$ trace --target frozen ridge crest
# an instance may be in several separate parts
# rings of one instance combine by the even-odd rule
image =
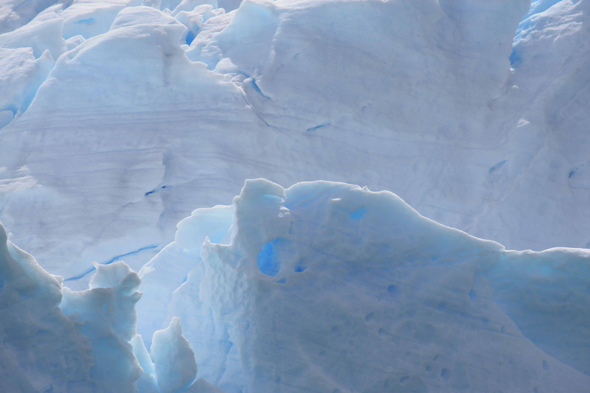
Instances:
[[[178,225],[175,241],[167,246],[137,274],[121,262],[99,267],[87,291],[73,292],[42,270],[29,255],[15,248],[4,236],[1,256],[3,304],[11,305],[12,318],[0,318],[0,330],[9,351],[0,352],[3,364],[10,365],[21,378],[1,379],[3,389],[44,392],[52,386],[83,386],[69,391],[210,392],[369,392],[496,392],[500,390],[531,392],[590,392],[590,251],[581,249],[553,249],[541,252],[505,250],[499,243],[478,239],[423,217],[395,195],[341,183],[323,182],[300,183],[286,189],[267,180],[249,180],[231,205],[197,210]],[[65,344],[84,361],[54,363],[52,373],[43,372],[46,359]],[[44,314],[56,321],[43,329],[13,329],[14,322],[34,326]],[[38,354],[19,358],[22,345],[33,340],[43,343],[27,349]],[[54,306],[47,309],[45,291],[51,291]],[[40,309],[51,310],[50,314],[28,313]],[[65,325],[74,334],[60,335]],[[142,337],[151,338],[146,347]]]

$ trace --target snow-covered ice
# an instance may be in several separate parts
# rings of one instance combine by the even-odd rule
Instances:
[[[10,228],[12,241],[28,245],[42,265],[78,289],[86,288],[93,261],[103,264],[124,258],[135,271],[173,239],[173,226],[195,208],[227,203],[247,178],[263,177],[286,185],[320,179],[349,182],[394,191],[424,215],[477,236],[501,242],[511,248],[539,250],[555,246],[584,247],[590,244],[588,198],[588,71],[588,0],[536,1],[527,17],[528,1],[441,0],[293,1],[245,0],[240,7],[213,1],[83,1],[39,5],[34,14],[12,13],[0,37],[2,94],[0,141],[0,219]]]
[[[136,358],[130,341],[135,335],[135,325],[136,321],[135,304],[140,298],[141,294],[137,292],[140,282],[138,275],[130,270],[122,261],[106,266],[97,266],[96,274],[91,278],[89,290],[75,292],[66,287],[63,291],[63,297],[60,307],[63,312],[81,323],[81,332],[89,338],[92,347],[94,364],[91,370],[91,377],[98,382],[101,388],[107,392],[132,392],[134,382],[139,379],[143,372]]]

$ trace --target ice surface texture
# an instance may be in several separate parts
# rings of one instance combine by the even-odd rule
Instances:
[[[341,183],[322,182],[300,183],[285,190],[275,183],[261,179],[248,181],[231,205],[198,210],[179,223],[175,241],[163,249],[138,275],[122,262],[98,267],[88,290],[76,292],[64,288],[60,308],[60,283],[37,265],[33,258],[9,244],[2,230],[0,333],[3,337],[1,389],[43,392],[51,386],[57,391],[77,391],[162,393],[249,392],[431,392],[590,392],[590,250],[561,248],[538,252],[507,251],[500,244],[474,237],[421,216],[396,195]],[[145,295],[140,301],[140,276]],[[151,341],[146,347],[141,336]]]
[[[536,1],[530,15],[519,25],[530,4],[525,0],[495,0],[244,1],[237,10],[234,1],[127,0],[56,2],[38,0],[24,3],[4,2],[0,9],[0,126],[0,218],[10,229],[13,242],[28,246],[46,268],[64,277],[72,288],[85,289],[95,260],[102,265],[124,258],[135,271],[173,239],[173,226],[194,208],[227,204],[246,178],[264,177],[285,185],[316,179],[343,181],[396,192],[425,216],[483,238],[496,240],[511,248],[539,250],[556,246],[584,247],[590,244],[590,212],[587,208],[590,180],[588,124],[589,0]]]
[[[195,379],[197,372],[197,367],[193,351],[191,350],[188,342],[182,335],[180,323],[178,318],[173,318],[168,328],[154,333],[153,341],[151,347],[151,355],[154,362],[154,367],[159,387],[163,393],[174,393],[190,385]]]
[[[133,384],[144,373],[133,352],[133,347],[129,342],[135,335],[135,325],[136,321],[135,304],[142,295],[137,292],[140,282],[138,275],[130,270],[122,261],[106,266],[99,266],[94,276],[90,282],[90,289],[78,292],[74,292],[67,288],[63,290],[64,296],[60,308],[65,314],[82,323],[81,332],[89,338],[92,346],[94,358],[94,366],[91,371],[91,375],[105,392],[133,392]]]
[[[138,326],[145,338],[177,317],[182,321],[184,334],[195,353],[200,376],[230,392],[482,392],[513,391],[534,392],[590,392],[590,312],[590,251],[579,249],[554,249],[542,252],[508,252],[500,244],[479,239],[424,218],[389,191],[374,193],[357,186],[325,182],[301,183],[286,189],[265,180],[249,180],[231,207],[197,210],[179,225],[175,242],[169,245],[141,271],[144,292],[153,294],[150,303],[138,303]],[[209,231],[222,243],[207,241],[200,245],[214,216],[225,226],[225,237],[212,225]],[[155,317],[148,311],[156,304],[158,310],[167,309],[167,317]],[[233,221],[226,219],[232,211]]]
[[[32,256],[21,250],[8,241],[4,227],[0,223],[0,338],[2,342],[0,349],[0,392],[45,392],[49,391],[75,393],[95,392],[96,386],[89,373],[93,364],[92,350],[88,338],[83,335],[80,325],[63,314],[58,307],[62,298],[60,282],[40,267]]]
[[[98,267],[88,290],[75,292],[66,287],[62,288],[59,280],[40,267],[32,256],[19,249],[7,240],[5,228],[0,223],[0,337],[3,343],[0,352],[0,391],[20,393],[55,392],[80,393],[175,393],[181,391],[196,393],[223,392],[201,379],[193,384],[197,371],[194,355],[182,333],[179,320],[173,319],[168,329],[155,332],[150,356],[147,351],[140,336],[136,335],[136,321],[135,304],[142,296],[137,290],[140,283],[139,276],[122,262]]]

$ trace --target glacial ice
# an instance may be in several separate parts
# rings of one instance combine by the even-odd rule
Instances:
[[[64,277],[72,288],[85,289],[93,263],[125,259],[135,271],[173,239],[175,224],[195,208],[227,203],[246,179],[262,177],[287,185],[318,178],[395,191],[425,216],[483,238],[494,239],[511,248],[539,250],[556,246],[585,247],[590,243],[588,228],[588,125],[588,0],[535,1],[528,16],[529,1],[440,0],[344,1],[245,0],[239,7],[231,1],[76,1],[71,4],[40,2],[38,8],[2,13],[0,48],[15,54],[2,58],[0,122],[0,146],[0,219],[11,228],[12,241],[29,246],[45,268]]]
[[[454,392],[459,391],[590,392],[590,253],[581,247],[590,247],[590,141],[587,130],[590,123],[590,0],[355,0],[0,0],[0,222],[0,262],[0,392],[195,392]],[[12,244],[28,248],[38,260]]]
[[[143,372],[134,354],[133,348],[129,341],[136,335],[135,326],[136,321],[135,304],[142,295],[137,292],[140,282],[139,276],[133,272],[122,261],[110,265],[102,266],[98,265],[96,271],[90,282],[90,289],[83,291],[75,292],[66,287],[63,291],[63,298],[59,308],[73,319],[81,323],[81,330],[84,335],[89,338],[93,353],[94,364],[91,370],[91,376],[105,392],[133,392],[133,384],[141,376]]]
[[[183,337],[180,322],[178,318],[173,318],[168,328],[155,332],[150,351],[154,364],[154,368],[159,387],[162,393],[173,393],[182,390],[190,385],[194,380],[197,374],[197,366],[194,355],[187,340]]]
[[[0,392],[44,392],[52,390],[63,392],[94,392],[94,384],[90,376],[90,371],[93,364],[92,352],[88,338],[81,333],[79,324],[65,316],[58,308],[62,299],[61,286],[57,278],[49,274],[39,266],[33,257],[18,248],[8,240],[5,229],[0,223],[0,336],[2,343],[0,350]]]
[[[140,283],[139,276],[122,262],[97,267],[88,290],[76,292],[61,286],[61,278],[52,276],[39,266],[34,258],[9,242],[4,228],[0,223],[0,335],[3,344],[0,353],[0,392],[133,393],[175,393],[181,391],[196,393],[214,393],[223,391],[201,379],[194,383],[197,370],[194,355],[182,333],[178,319],[174,318],[168,329],[155,332],[151,352],[147,352],[141,336],[137,335],[135,305],[142,295],[137,290]]]
[[[178,242],[194,233],[194,239],[203,239],[202,224],[211,221],[212,210],[198,210],[180,224],[174,241],[152,260],[168,270],[159,287],[154,280],[144,291],[159,291],[169,313],[158,321],[146,312],[137,315],[145,337],[178,317],[199,365],[199,376],[222,387],[227,392],[262,392],[279,390],[293,392],[484,391],[587,392],[590,380],[589,359],[590,251],[581,249],[554,249],[542,252],[508,252],[498,243],[481,240],[422,217],[395,195],[340,183],[317,182],[297,184],[286,190],[266,180],[247,181],[239,197],[234,198],[232,226],[224,218],[227,235],[222,243],[207,241],[201,246]],[[262,254],[276,269],[269,275],[258,263]],[[185,281],[168,287],[172,269],[177,277],[187,276]],[[153,280],[160,276],[152,270]],[[195,265],[184,262],[189,257]]]
[[[232,205],[198,210],[179,223],[175,241],[164,248],[138,275],[122,262],[97,267],[88,290],[74,292],[64,286],[60,306],[60,282],[43,271],[28,254],[17,262],[5,251],[2,255],[4,285],[0,297],[10,295],[16,281],[30,277],[52,289],[53,313],[75,333],[60,337],[57,324],[32,351],[54,350],[61,341],[74,340],[69,349],[85,355],[86,363],[75,362],[76,370],[62,366],[49,375],[29,373],[22,380],[42,386],[61,383],[82,374],[84,383],[96,382],[95,391],[152,393],[193,392],[432,392],[590,392],[590,250],[557,248],[541,252],[505,250],[500,244],[471,236],[421,216],[396,195],[342,183],[318,182],[299,183],[287,189],[265,179],[248,180]],[[16,302],[17,319],[26,323],[27,328],[17,335],[10,318],[0,317],[4,342],[27,342],[41,334],[30,328],[39,317],[33,310],[47,310],[47,296],[19,298],[29,306],[24,309]],[[4,273],[7,266],[35,273],[13,275]],[[2,353],[2,364],[14,367],[16,360]],[[35,364],[43,369],[48,355],[38,357]],[[145,280],[142,299],[138,289],[141,275]],[[141,336],[151,339],[149,353]],[[26,357],[18,365],[28,371]]]

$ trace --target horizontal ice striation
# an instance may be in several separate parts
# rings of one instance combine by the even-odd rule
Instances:
[[[535,23],[514,50],[521,59],[511,73],[509,60],[515,31],[529,4],[525,1],[375,1],[244,1],[239,8],[233,1],[84,1],[41,6],[22,27],[12,24],[0,38],[0,47],[13,52],[2,65],[2,106],[0,112],[0,146],[6,147],[0,156],[0,219],[11,228],[14,242],[28,244],[45,268],[72,280],[67,284],[78,290],[86,287],[92,260],[104,263],[123,255],[135,271],[173,239],[173,226],[193,209],[228,202],[247,178],[264,177],[285,185],[318,178],[362,184],[375,189],[392,189],[426,216],[478,236],[497,240],[512,248],[542,249],[557,245],[581,247],[589,243],[585,204],[587,197],[585,112],[583,63],[587,0],[547,9],[541,14],[554,21],[577,19],[569,28],[554,29]]]
[[[590,252],[582,249],[554,249],[541,252],[506,251],[499,243],[482,240],[424,218],[391,192],[373,192],[349,184],[324,182],[300,183],[286,189],[265,180],[247,181],[240,195],[234,199],[233,207],[197,210],[180,224],[174,241],[149,263],[165,269],[161,276],[154,272],[146,292],[152,292],[150,303],[139,302],[139,327],[145,323],[145,336],[179,318],[199,366],[198,375],[230,392],[456,392],[461,391],[590,392],[590,291]],[[147,311],[151,307],[169,310],[165,319],[159,311],[159,328]],[[222,244],[207,240],[200,246],[207,227]],[[170,277],[188,277],[178,287]],[[230,228],[226,214],[232,212],[233,223]]]

